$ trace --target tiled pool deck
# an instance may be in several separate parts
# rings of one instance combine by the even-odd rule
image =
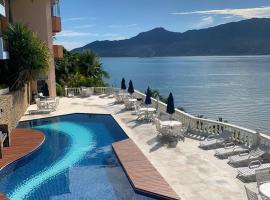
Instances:
[[[114,104],[115,99],[102,96],[92,96],[88,98],[61,98],[59,106],[56,112],[44,115],[25,115],[22,120],[34,119],[73,113],[93,113],[112,114],[116,120],[128,135],[140,149],[156,169],[175,191],[181,199],[188,200],[241,200],[246,199],[243,182],[236,178],[236,169],[228,165],[226,160],[222,160],[215,158],[213,150],[206,151],[198,148],[199,141],[187,138],[184,142],[179,142],[176,147],[169,147],[158,141],[155,126],[151,123],[143,123],[136,121],[136,115],[131,111],[126,111],[123,105],[118,105]],[[35,106],[30,106],[30,109],[35,109]]]

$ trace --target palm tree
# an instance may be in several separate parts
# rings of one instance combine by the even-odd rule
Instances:
[[[92,77],[96,79],[109,78],[109,76],[107,72],[102,69],[102,65],[100,61],[100,58],[92,51],[84,51],[80,54],[79,55],[79,61],[78,65],[80,73],[87,77]]]

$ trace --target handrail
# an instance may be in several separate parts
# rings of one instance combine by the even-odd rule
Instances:
[[[51,12],[52,16],[59,17],[61,16],[60,9],[60,2],[58,0],[54,0],[52,3],[51,8]]]
[[[5,0],[0,0],[0,4],[3,6],[5,6]]]
[[[198,134],[205,137],[212,134],[220,134],[224,130],[230,131],[232,134],[232,138],[236,141],[240,142],[250,147],[258,145],[260,143],[264,144],[270,147],[270,136],[262,133],[258,133],[257,131],[229,123],[217,121],[209,119],[199,118],[178,109],[174,109],[177,111],[173,115],[174,119],[181,121],[184,126],[189,128],[193,133]],[[93,91],[100,94],[103,93],[112,93],[116,90],[120,90],[119,88],[107,87],[93,87]],[[153,106],[158,107],[158,112],[162,112],[166,113],[167,104],[164,103],[156,99],[152,98]],[[145,94],[137,90],[135,90],[134,96],[136,96],[139,98],[145,98],[146,96]],[[66,88],[66,91],[72,90],[81,91],[81,88]]]

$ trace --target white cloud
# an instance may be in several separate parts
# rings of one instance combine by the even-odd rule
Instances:
[[[213,24],[214,20],[215,19],[211,16],[205,16],[207,17],[202,17],[199,23],[195,25],[195,28],[203,28],[207,27],[212,24]]]
[[[62,19],[62,22],[75,21],[79,21],[88,19],[85,17],[74,17],[72,18]]]
[[[120,25],[115,24],[117,25],[112,24],[114,25],[110,25],[107,27],[112,28],[125,28],[136,27],[137,25],[138,24],[134,24]]]
[[[91,28],[97,26],[94,24],[88,24],[86,25],[81,25],[73,27],[76,29],[84,29]]]
[[[92,36],[99,36],[97,35],[99,34],[95,33],[81,32],[69,30],[65,30],[67,31],[63,31],[58,34],[57,33],[57,37],[77,37]]]
[[[184,12],[172,13],[170,14],[177,15],[185,15],[194,14],[213,15],[225,15],[239,17],[249,19],[247,18],[251,18],[258,17],[256,18],[270,17],[270,7],[256,7],[254,8],[250,8],[232,9],[228,9],[214,10],[210,10],[198,11]]]
[[[96,18],[94,17],[89,17],[91,18],[87,17],[74,17],[70,18],[62,19],[62,22],[68,22],[75,21],[90,20],[96,20]]]
[[[64,46],[64,48],[68,49],[66,50],[71,50],[75,48],[80,47],[86,45],[82,42],[75,42],[61,41],[63,42],[58,42],[54,44],[59,44]]]

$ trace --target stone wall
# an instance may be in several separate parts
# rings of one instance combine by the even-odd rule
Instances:
[[[20,119],[24,114],[29,104],[28,93],[29,95],[29,88],[26,84],[26,86],[20,90],[13,92],[11,92],[5,95],[0,95],[0,124],[6,124],[8,125],[9,133],[17,126],[18,122]]]

